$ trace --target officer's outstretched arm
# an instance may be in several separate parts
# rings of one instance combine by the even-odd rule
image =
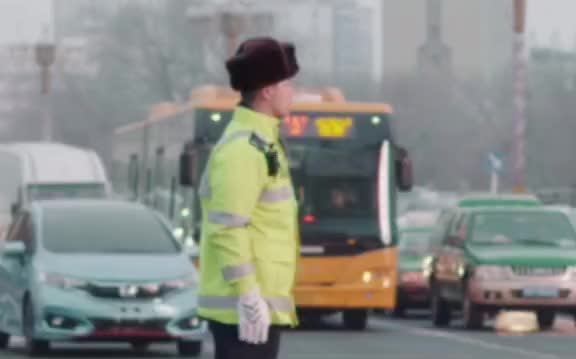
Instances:
[[[211,224],[212,231],[207,238],[211,241],[211,245],[215,250],[216,258],[222,271],[223,277],[232,284],[239,296],[255,288],[256,282],[252,241],[248,234],[247,226],[252,220],[252,214],[258,203],[267,178],[265,158],[255,147],[249,144],[247,140],[237,140],[218,150],[213,159],[209,175],[210,189],[211,194],[208,208],[207,219]]]

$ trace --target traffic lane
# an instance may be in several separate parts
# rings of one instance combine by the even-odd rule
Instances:
[[[571,316],[559,316],[552,330],[522,335],[518,335],[494,332],[489,321],[483,330],[475,331],[467,331],[462,328],[462,324],[459,320],[455,320],[450,328],[444,329],[434,328],[428,316],[416,314],[403,320],[389,319],[375,319],[375,325],[405,330],[422,337],[432,337],[444,340],[445,343],[458,343],[467,344],[472,348],[485,348],[487,352],[500,353],[500,357],[508,359],[518,357],[548,359],[567,359],[575,357],[576,349],[576,327]]]
[[[488,357],[508,359],[573,359],[576,351],[576,343],[573,333],[566,328],[525,336],[501,336],[489,329],[470,333],[461,329],[457,321],[451,329],[438,329],[432,327],[427,317],[417,317],[404,320],[384,319],[375,317],[370,320],[370,329],[363,332],[349,331],[342,329],[338,318],[332,318],[322,325],[316,327],[291,330],[284,333],[280,359],[381,359],[385,357],[397,359],[427,359],[432,358],[455,359],[467,358],[472,359],[484,359]],[[127,345],[90,344],[74,345],[57,345],[50,357],[59,359],[94,358],[98,359],[143,358],[178,358],[174,345],[153,345],[150,351],[141,353],[132,351]],[[25,358],[20,340],[16,340],[11,350],[0,353],[0,357],[8,359]],[[199,358],[213,358],[213,348],[210,340],[206,340],[206,352]]]
[[[284,333],[281,348],[280,359],[381,359],[385,356],[397,359],[415,359],[437,357],[445,359],[460,359],[464,357],[472,359],[484,359],[480,352],[474,357],[469,355],[470,349],[467,344],[456,343],[447,352],[445,343],[443,339],[420,335],[402,327],[392,326],[387,321],[384,325],[378,321],[371,323],[371,328],[364,332],[348,331],[341,328],[340,321],[335,318],[322,325],[306,329],[289,330]],[[117,344],[84,344],[80,345],[62,344],[56,346],[50,357],[60,359],[69,359],[92,358],[98,359],[143,358],[176,358],[177,354],[173,345],[154,345],[149,352],[140,353],[130,350],[129,345]],[[18,359],[26,357],[22,349],[22,340],[16,340],[9,351],[0,352],[0,357],[10,359]],[[207,350],[201,358],[212,358],[212,343],[207,340]],[[505,359],[516,359],[516,357],[510,357]]]
[[[472,337],[487,333],[474,333],[471,338],[453,337],[442,331],[425,328],[427,324],[422,320],[413,320],[405,321],[374,318],[370,322],[370,329],[363,332],[356,332],[340,329],[339,324],[329,322],[322,330],[318,328],[297,330],[286,333],[281,350],[281,359],[350,359],[354,358],[363,359],[380,359],[384,358],[405,359],[427,359],[432,358],[455,359],[485,359],[488,353],[495,358],[516,359],[542,359],[542,357],[530,355],[524,351],[502,346],[489,342],[496,337],[493,333],[485,339],[478,340]],[[553,356],[545,359],[559,359]]]
[[[175,344],[155,344],[151,346],[149,350],[142,352],[133,351],[128,344],[90,343],[81,344],[59,343],[54,343],[52,351],[45,357],[57,359],[80,359],[84,358],[103,359],[152,358],[157,359],[172,358],[178,358]],[[3,351],[0,350],[0,358],[5,359],[19,359],[28,358],[23,349],[23,339],[17,338],[11,342],[10,349]],[[196,358],[203,359],[213,358],[213,346],[211,341],[207,340],[205,344],[205,349],[203,355]]]

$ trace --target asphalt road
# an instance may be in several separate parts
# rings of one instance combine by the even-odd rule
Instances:
[[[281,359],[290,359],[437,359],[576,359],[576,328],[571,320],[565,319],[558,320],[554,329],[550,331],[523,336],[514,336],[497,334],[490,329],[473,332],[462,331],[456,322],[452,329],[442,330],[432,328],[428,319],[422,316],[401,320],[375,317],[371,320],[370,329],[364,332],[351,332],[340,329],[336,320],[330,320],[323,326],[287,332],[283,339]],[[134,353],[126,345],[58,345],[50,357],[58,359],[93,358],[99,359],[134,358],[177,358],[174,347],[169,345],[153,346],[148,353]],[[5,359],[25,358],[21,348],[21,340],[15,339],[9,351],[0,352],[0,358]],[[209,340],[206,346],[206,353],[200,358],[212,358],[212,346]]]

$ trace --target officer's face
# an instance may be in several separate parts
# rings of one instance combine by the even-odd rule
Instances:
[[[292,81],[289,79],[275,84],[271,90],[270,97],[271,107],[274,113],[275,117],[283,117],[289,115],[292,104],[294,92]]]

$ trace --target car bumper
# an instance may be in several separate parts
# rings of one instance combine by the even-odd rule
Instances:
[[[414,306],[425,306],[429,301],[429,296],[430,292],[428,280],[424,275],[418,272],[410,272],[401,274],[398,287],[398,300],[400,304]]]
[[[308,309],[331,309],[336,310],[355,309],[390,309],[394,307],[396,291],[394,287],[385,288],[373,286],[355,285],[335,285],[330,287],[320,286],[298,286],[294,291],[297,308]]]
[[[122,299],[108,299],[96,298],[81,290],[65,290],[47,287],[38,291],[34,296],[35,314],[36,321],[35,328],[35,338],[56,341],[95,340],[131,340],[135,338],[153,341],[190,340],[202,340],[206,331],[206,324],[196,317],[196,292],[192,290],[183,291],[160,298],[148,300]]]
[[[518,279],[498,281],[488,281],[472,280],[469,284],[469,290],[470,299],[475,303],[480,305],[511,308],[552,307],[559,307],[576,308],[576,288],[573,284],[563,279],[547,278],[541,278],[537,279]]]

